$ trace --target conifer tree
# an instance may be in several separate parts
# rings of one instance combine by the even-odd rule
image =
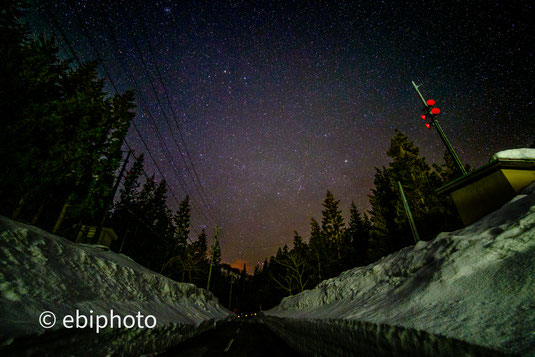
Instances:
[[[367,215],[362,216],[353,201],[350,208],[350,220],[349,225],[346,231],[346,243],[351,247],[349,259],[346,268],[350,268],[367,264],[368,262],[368,256],[369,236],[371,225]]]
[[[221,250],[220,245],[218,240],[216,240],[213,247],[213,258],[212,262],[213,266],[217,268],[220,265],[221,261]]]
[[[0,26],[1,39],[0,44],[2,85],[0,89],[0,117],[8,119],[1,122],[0,135],[1,166],[10,168],[9,175],[0,174],[0,198],[4,204],[0,209],[5,215],[13,208],[13,217],[33,217],[30,222],[38,223],[43,212],[45,228],[60,229],[63,219],[70,219],[70,223],[81,221],[91,224],[101,217],[115,179],[114,174],[120,164],[122,142],[133,116],[133,92],[128,92],[110,97],[104,90],[103,80],[98,79],[95,62],[84,63],[78,69],[71,69],[69,61],[59,60],[56,42],[41,35],[30,37],[25,26],[20,23],[22,1],[8,1],[2,3]]]
[[[419,150],[407,136],[397,129],[391,140],[390,147],[387,154],[392,160],[387,167],[377,168],[370,201],[372,207],[371,216],[373,227],[370,238],[371,252],[372,257],[376,258],[414,243],[397,187],[398,180],[402,185],[421,239],[428,240],[433,238],[439,232],[448,228],[447,221],[453,214],[446,198],[438,196],[434,190],[442,184],[439,175],[427,164],[425,159],[420,154]]]
[[[463,175],[462,173],[449,151],[445,150],[443,157],[443,165],[438,165],[434,164],[433,167],[436,170],[440,177],[442,184],[445,184]],[[469,165],[465,165],[465,169],[469,172]]]
[[[203,228],[201,233],[198,237],[197,241],[195,243],[196,249],[199,255],[200,256],[205,258],[206,260],[208,250],[207,245],[207,237],[205,229]]]
[[[321,226],[322,232],[327,240],[335,243],[336,244],[341,243],[341,241],[344,225],[342,213],[339,207],[340,200],[334,200],[334,196],[328,189],[323,203],[322,218],[322,224]]]
[[[144,154],[140,154],[135,160],[130,170],[127,171],[125,177],[123,185],[119,190],[120,194],[120,200],[116,207],[116,209],[123,207],[129,208],[133,206],[136,201],[139,194],[138,190],[141,185],[139,181],[140,176],[143,172]]]
[[[186,197],[180,204],[179,210],[177,212],[174,217],[175,228],[174,245],[174,250],[175,254],[180,254],[186,245],[189,236],[190,214],[191,208],[189,202],[189,196]]]
[[[335,199],[333,194],[327,190],[326,197],[323,202],[321,232],[325,253],[324,255],[325,277],[331,277],[340,273],[343,269],[343,255],[348,254],[347,250],[343,246],[344,224],[342,213],[339,205],[340,201]]]
[[[315,268],[313,269],[316,283],[321,281],[325,270],[327,261],[327,257],[326,253],[327,249],[326,241],[323,239],[323,235],[319,224],[313,217],[311,220],[311,234],[309,242],[310,249],[312,253],[310,258],[311,262],[309,263]]]

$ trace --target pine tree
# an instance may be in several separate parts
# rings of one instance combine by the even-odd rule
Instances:
[[[196,249],[198,253],[198,255],[203,257],[206,258],[208,250],[207,245],[207,236],[204,228],[203,228],[201,233],[198,237],[197,241],[195,243]]]
[[[217,268],[220,265],[221,261],[221,250],[220,245],[218,240],[216,240],[213,247],[213,262],[212,260],[213,266]]]
[[[343,248],[344,225],[342,213],[339,207],[340,200],[336,200],[330,191],[327,191],[326,197],[323,202],[321,231],[325,253],[325,277],[332,277],[338,275],[343,269],[343,255],[347,254],[347,251]]]
[[[371,220],[374,226],[370,234],[371,257],[377,258],[385,254],[400,249],[405,246],[415,244],[412,236],[397,186],[398,180],[402,185],[421,239],[428,240],[433,238],[438,233],[451,227],[451,217],[456,214],[452,212],[450,203],[443,197],[439,197],[434,190],[442,184],[439,176],[426,162],[413,142],[404,134],[397,130],[391,140],[390,147],[387,153],[392,160],[387,167],[377,168],[370,202],[372,207],[371,214]]]
[[[346,243],[351,247],[350,251],[351,253],[347,268],[364,265],[368,263],[368,256],[369,236],[371,225],[367,215],[362,216],[353,201],[350,208],[350,219],[349,226],[346,231]]]
[[[447,150],[444,152],[443,159],[444,163],[442,165],[438,165],[434,164],[433,167],[440,177],[442,184],[445,184],[457,178],[462,176],[462,171],[456,163],[451,154]],[[470,168],[468,164],[464,165],[466,170],[469,171]]]
[[[125,246],[134,239],[141,223],[136,217],[142,213],[138,207],[140,196],[139,190],[141,186],[139,180],[143,169],[144,155],[142,154],[135,159],[133,164],[130,169],[126,173],[122,186],[119,190],[120,196],[119,201],[114,206],[113,212],[109,224],[115,231],[119,238],[115,245],[112,244],[112,248],[116,251]]]
[[[9,1],[2,4],[0,27],[1,38],[0,45],[0,76],[2,80],[0,88],[0,153],[0,165],[5,168],[0,175],[0,200],[3,204],[0,209],[3,214],[11,214],[10,210],[15,210],[14,216],[18,216],[23,207],[29,213],[47,199],[50,203],[51,188],[59,178],[42,171],[42,164],[51,161],[50,148],[55,144],[50,135],[58,129],[56,105],[62,100],[62,91],[59,83],[67,68],[68,62],[58,60],[58,49],[54,42],[41,36],[31,39],[25,26],[20,23],[22,2]]]
[[[333,194],[328,190],[326,194],[326,197],[323,202],[322,219],[322,226],[321,224],[322,233],[325,235],[326,239],[337,244],[341,243],[341,241],[344,225],[342,213],[339,207],[340,200],[335,200]]]
[[[41,35],[30,37],[25,26],[20,23],[22,1],[3,2],[0,26],[1,39],[0,44],[2,85],[0,89],[0,117],[9,119],[1,122],[0,138],[1,166],[10,168],[9,175],[0,175],[0,198],[4,203],[1,209],[4,214],[13,209],[13,216],[32,217],[31,222],[37,224],[43,212],[44,227],[58,229],[65,218],[75,222],[95,223],[101,216],[115,179],[114,174],[121,162],[121,145],[133,116],[133,92],[118,94],[111,98],[104,91],[104,82],[98,79],[95,62],[84,63],[78,69],[69,69],[70,63],[59,59],[57,46],[54,41]]]
[[[144,154],[140,154],[135,160],[130,170],[127,171],[125,177],[123,185],[119,190],[120,194],[120,199],[117,205],[116,204],[116,209],[123,207],[129,208],[133,206],[137,199],[139,194],[138,190],[141,185],[139,181],[140,176],[143,172]]]
[[[175,255],[181,254],[185,248],[189,236],[190,216],[191,207],[189,201],[189,196],[186,197],[180,204],[179,210],[177,212],[174,217],[175,230],[174,241],[172,249]]]
[[[325,239],[323,237],[319,223],[313,218],[311,220],[311,234],[309,242],[310,249],[312,253],[310,259],[310,264],[315,268],[313,269],[316,283],[322,280],[327,260],[326,252],[327,248]]]

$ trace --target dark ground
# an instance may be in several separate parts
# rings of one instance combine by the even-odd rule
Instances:
[[[214,329],[201,334],[183,343],[169,349],[164,353],[159,356],[272,356],[296,356],[300,355],[281,339],[257,318],[242,318],[224,324]]]

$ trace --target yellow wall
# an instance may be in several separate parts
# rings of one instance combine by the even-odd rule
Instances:
[[[528,186],[531,182],[535,181],[535,166],[533,170],[522,170],[506,169],[502,169],[503,174],[504,174],[508,181],[516,192],[517,193],[521,191],[524,187]]]
[[[472,223],[487,214],[497,209],[514,197],[516,193],[502,170],[498,170],[488,176],[484,177],[473,183],[459,189],[451,193],[451,196],[465,225]]]

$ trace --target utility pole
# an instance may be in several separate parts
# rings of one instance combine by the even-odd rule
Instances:
[[[122,253],[122,249],[123,250],[126,238],[128,235],[129,231],[129,227],[127,227],[125,234],[124,234],[122,242],[119,250],[118,253]]]
[[[447,149],[461,171],[463,176],[467,174],[466,170],[452,146],[441,127],[439,123],[435,113],[432,112],[432,108],[424,98],[414,81],[412,81],[412,84],[417,93],[422,101],[424,105],[424,109],[426,113],[431,119],[431,124],[435,126],[441,138]]]
[[[123,164],[118,177],[115,183],[111,193],[105,206],[105,210],[103,216],[95,233],[94,239],[98,242],[99,237],[101,233],[103,226],[108,216],[110,207],[113,202],[113,198],[114,198],[119,186],[122,177],[126,168],[130,156],[133,151],[129,150],[126,158]]]
[[[218,239],[219,233],[219,227],[216,226],[215,231],[215,236],[214,241],[212,247],[212,252],[210,262],[209,273],[208,278],[206,291],[210,291],[210,285],[212,269],[214,256],[215,249],[216,243]]]
[[[398,186],[402,200],[403,204],[412,233],[414,239],[417,244],[420,239],[410,210],[410,209],[401,184],[400,181],[397,181]]]
[[[231,308],[231,304],[232,292],[232,288],[234,280],[232,276],[232,274],[231,272],[230,278],[231,282],[230,287],[229,304],[228,307],[229,311]]]

